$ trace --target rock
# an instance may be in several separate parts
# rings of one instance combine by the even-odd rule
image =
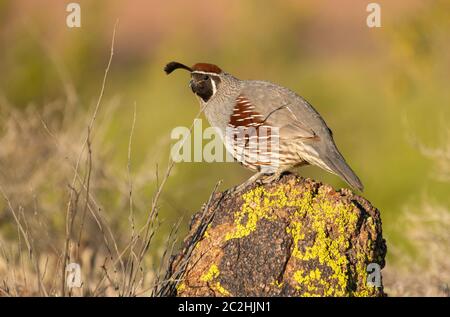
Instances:
[[[252,185],[239,194],[218,193],[193,217],[189,235],[185,240],[183,250],[172,259],[168,275],[172,277],[172,295],[183,296],[385,296],[379,275],[380,286],[374,286],[367,283],[368,272],[366,267],[371,263],[377,263],[381,269],[385,265],[386,246],[382,233],[380,214],[367,200],[346,189],[336,191],[330,186],[291,175],[285,175],[277,182],[262,186]]]

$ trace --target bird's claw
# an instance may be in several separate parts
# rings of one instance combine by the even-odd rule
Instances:
[[[273,182],[277,181],[281,178],[282,174],[283,173],[275,173],[273,174],[262,179],[261,178],[261,183],[264,184],[269,184]]]

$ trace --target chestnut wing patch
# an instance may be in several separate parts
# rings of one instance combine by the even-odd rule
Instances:
[[[257,128],[260,125],[264,123],[264,116],[255,111],[255,108],[248,99],[241,95],[236,98],[236,103],[232,114],[230,118],[229,125],[234,128],[239,127],[253,127]]]
[[[227,141],[232,142],[233,154],[235,158],[246,166],[253,169],[260,169],[261,166],[270,166],[274,165],[274,159],[278,152],[278,136],[277,129],[275,129],[266,121],[267,117],[256,111],[255,106],[245,96],[241,95],[236,98],[236,103],[229,121],[228,125],[232,133]]]

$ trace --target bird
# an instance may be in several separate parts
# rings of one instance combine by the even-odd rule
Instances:
[[[338,149],[334,141],[332,132],[316,109],[305,99],[293,91],[289,89],[268,81],[256,80],[241,80],[224,71],[218,65],[207,63],[197,63],[190,67],[178,62],[173,61],[168,63],[163,69],[168,76],[175,70],[182,69],[190,72],[189,86],[199,101],[209,124],[218,130],[227,150],[245,167],[255,172],[247,181],[237,187],[237,191],[256,181],[266,184],[278,179],[285,173],[296,167],[307,165],[316,166],[343,179],[349,186],[362,192],[364,188],[362,182],[348,164]]]

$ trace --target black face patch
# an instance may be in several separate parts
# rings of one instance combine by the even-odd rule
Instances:
[[[220,83],[220,79],[218,76],[206,75],[208,74],[193,73],[190,85],[193,92],[201,98],[205,103],[209,100],[217,90]],[[213,84],[214,81],[214,86]]]

